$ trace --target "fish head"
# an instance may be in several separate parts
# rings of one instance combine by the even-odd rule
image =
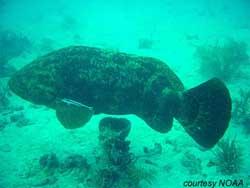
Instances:
[[[55,109],[57,118],[64,127],[68,129],[72,129],[79,128],[85,125],[91,118],[94,113],[93,108],[75,101],[68,99],[63,99],[59,96],[58,91],[60,90],[59,83],[61,79],[56,77],[56,73],[54,65],[49,61],[45,61],[49,64],[43,64],[44,61],[40,61],[37,63],[32,63],[24,67],[20,70],[15,73],[10,79],[8,83],[11,90],[17,95],[26,100],[35,104],[42,105]]]
[[[10,89],[17,95],[26,100],[35,104],[50,106],[51,106],[55,103],[56,95],[56,82],[53,75],[53,71],[46,71],[49,69],[44,69],[41,65],[34,63],[30,63],[32,64],[27,65],[15,73],[10,79],[8,83]]]

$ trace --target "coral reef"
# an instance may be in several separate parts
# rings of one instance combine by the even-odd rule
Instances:
[[[154,147],[153,148],[149,148],[145,146],[143,149],[144,153],[151,156],[151,155],[155,155],[163,153],[162,152],[162,145],[159,143],[154,143]]]
[[[90,167],[88,163],[86,157],[85,159],[82,155],[76,154],[72,154],[74,155],[71,155],[65,158],[63,162],[60,165],[61,170],[62,172],[66,171],[70,171],[74,170],[83,171],[89,170]]]
[[[196,56],[200,62],[200,71],[203,76],[208,77],[217,77],[222,79],[225,81],[231,81],[233,77],[234,78],[239,75],[241,66],[247,62],[248,60],[249,62],[249,57],[247,53],[247,44],[243,42],[239,42],[232,39],[228,40],[223,44],[219,44],[217,41],[217,43],[213,45],[201,46],[197,46],[196,51]]]
[[[75,170],[80,173],[82,172],[86,172],[89,170],[90,166],[88,163],[86,158],[85,158],[81,155],[77,154],[73,154],[68,156],[62,161],[60,161],[60,160],[55,153],[50,153],[48,154],[44,154],[44,155],[40,157],[39,162],[41,168],[50,174],[54,174],[54,172],[61,172],[59,173],[71,172]]]
[[[197,158],[195,155],[189,152],[185,152],[183,157],[181,161],[182,166],[185,167],[188,171],[190,175],[201,174],[202,172],[201,159]]]
[[[241,147],[240,147],[235,139],[231,139],[227,138],[218,143],[218,145],[217,149],[214,153],[214,159],[210,161],[209,165],[212,166],[214,166],[213,165],[217,167],[217,171],[225,175],[231,175],[240,172],[242,168],[244,160],[243,159],[243,152]]]
[[[95,187],[106,188],[122,187],[126,188],[130,187],[135,188],[139,187],[140,181],[145,181],[151,184],[155,177],[155,173],[152,173],[152,171],[144,167],[140,167],[136,165],[136,161],[131,153],[130,154],[129,148],[130,142],[126,140],[127,135],[128,136],[131,126],[129,121],[125,119],[121,118],[105,118],[100,121],[99,127],[99,132],[100,130],[99,138],[101,150],[100,155],[102,157],[97,157],[97,167],[94,171],[93,176],[95,178],[92,183]]]
[[[12,123],[16,125],[17,127],[21,127],[32,124],[32,122],[26,117],[24,112],[23,111],[23,107],[21,106],[17,106],[13,105],[13,104],[9,98],[10,96],[9,88],[7,87],[5,82],[0,80],[0,130],[3,130],[8,124]]]
[[[144,163],[139,162],[130,151],[130,142],[127,140],[131,127],[130,123],[127,119],[108,117],[101,120],[99,126],[99,146],[95,153],[94,157],[91,163],[88,162],[87,158],[79,154],[73,154],[61,159],[54,153],[50,153],[42,155],[39,160],[39,165],[32,163],[24,177],[30,181],[32,186],[50,186],[61,180],[61,176],[65,177],[69,176],[74,178],[75,181],[85,187],[112,188],[122,187],[123,188],[136,188],[145,187],[146,184],[152,184],[156,177],[156,170],[151,167],[155,165],[153,162],[148,160]],[[147,149],[155,154],[155,150],[157,150],[157,154],[161,153],[161,144],[156,143],[154,149]]]
[[[49,176],[51,177],[47,177],[37,182],[33,183],[31,183],[31,186],[34,187],[38,187],[49,186],[49,187],[53,185],[57,182],[57,178],[53,176]]]
[[[131,155],[129,152],[129,146],[130,142],[125,140],[129,133],[130,129],[130,123],[129,121],[125,119],[105,118],[100,122],[99,129],[100,133],[99,135],[99,139],[103,152],[104,156],[106,156],[108,161],[113,165],[118,166],[125,166],[132,161]]]
[[[10,116],[10,122],[15,124],[17,128],[18,127],[20,128],[23,127],[27,126],[33,123],[26,117],[24,112],[14,112],[16,113],[12,113]]]
[[[5,119],[0,119],[0,131],[1,131],[8,125],[8,121]]]
[[[49,172],[53,173],[55,170],[56,169],[58,168],[60,163],[59,164],[58,156],[57,158],[56,154],[52,153],[48,154],[46,154],[40,157],[39,162],[40,165],[42,169],[44,169]]]
[[[0,80],[0,130],[3,130],[7,125],[11,123],[18,127],[23,127],[28,125],[33,124],[25,115],[24,110],[22,106],[15,106],[11,101],[9,98],[10,96],[9,88],[7,87],[5,83]]]

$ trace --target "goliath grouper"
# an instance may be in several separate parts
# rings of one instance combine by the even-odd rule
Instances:
[[[9,85],[12,91],[24,99],[36,104],[41,104],[56,110],[56,114],[58,119],[65,128],[71,129],[81,127],[89,121],[92,115],[101,113],[122,115],[123,114],[134,114],[143,119],[150,127],[159,132],[166,133],[171,129],[174,117],[180,122],[188,134],[199,144],[204,147],[209,148],[213,147],[224,134],[229,124],[231,113],[231,100],[229,92],[223,82],[216,78],[214,78],[192,89],[185,90],[181,81],[165,63],[155,58],[145,57],[110,51],[93,47],[77,46],[71,46],[53,52],[39,58],[24,67],[13,75],[9,81]]]

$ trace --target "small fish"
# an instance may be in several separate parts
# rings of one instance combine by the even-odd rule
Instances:
[[[36,104],[44,105],[56,110],[57,117],[64,127],[70,129],[82,127],[89,121],[92,115],[101,113],[122,115],[123,114],[134,114],[141,118],[153,129],[161,133],[166,133],[171,129],[173,122],[173,118],[176,118],[182,125],[186,131],[197,143],[206,148],[210,148],[214,146],[224,134],[229,124],[231,116],[231,99],[229,91],[223,82],[216,78],[214,78],[196,87],[186,90],[177,75],[169,68],[167,64],[155,58],[138,56],[129,54],[92,47],[80,46],[72,46],[57,50],[38,58],[15,73],[9,81],[9,86],[12,91],[24,99]]]

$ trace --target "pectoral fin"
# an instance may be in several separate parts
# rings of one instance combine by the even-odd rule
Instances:
[[[68,129],[73,129],[81,127],[85,125],[91,118],[94,112],[92,107],[90,107],[72,100],[67,99],[63,99],[58,102],[57,101],[56,110],[56,115],[58,119],[63,126]]]

